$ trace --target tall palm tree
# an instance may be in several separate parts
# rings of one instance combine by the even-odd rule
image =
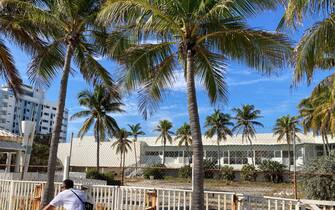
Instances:
[[[87,117],[83,124],[78,133],[78,137],[82,138],[93,126],[94,128],[94,134],[97,145],[97,166],[97,171],[100,171],[100,145],[101,141],[105,141],[107,137],[112,137],[119,129],[118,125],[115,119],[108,114],[113,113],[119,113],[125,111],[120,107],[124,105],[121,102],[121,98],[117,92],[112,92],[107,89],[102,85],[97,85],[94,87],[94,91],[87,90],[81,91],[78,95],[78,99],[80,106],[87,108],[74,114],[69,118],[72,120],[80,118]]]
[[[51,140],[48,165],[47,180],[42,198],[42,206],[47,205],[54,195],[54,178],[59,138],[62,124],[68,84],[68,79],[71,72],[72,60],[86,80],[93,82],[103,81],[106,86],[112,86],[112,80],[109,73],[94,57],[104,55],[114,58],[120,53],[127,42],[122,38],[120,33],[114,32],[107,35],[107,29],[95,23],[96,16],[102,2],[94,0],[76,0],[66,1],[42,0],[36,1],[14,0],[1,0],[1,4],[7,6],[24,11],[24,21],[28,22],[33,25],[38,25],[44,31],[48,31],[48,33],[43,33],[43,40],[47,41],[47,50],[40,51],[35,55],[33,55],[32,61],[28,71],[29,77],[33,82],[37,82],[49,85],[55,78],[58,73],[61,73],[60,87],[59,92],[56,118]]]
[[[130,135],[134,137],[133,141],[133,145],[135,158],[135,169],[137,173],[138,164],[137,166],[137,164],[138,160],[137,162],[137,156],[136,147],[137,137],[140,135],[145,135],[145,132],[143,131],[142,130],[140,123],[136,123],[138,124],[134,124],[132,125],[128,124],[128,126],[130,130]]]
[[[159,132],[159,135],[156,140],[156,144],[159,140],[163,145],[163,152],[162,165],[165,165],[165,149],[167,142],[172,143],[172,135],[174,134],[171,130],[172,126],[173,127],[171,122],[167,120],[160,120],[158,124],[154,130],[154,131]]]
[[[235,108],[231,111],[235,112],[235,116],[234,118],[236,122],[234,127],[233,128],[233,132],[236,132],[236,134],[242,133],[242,142],[244,142],[245,138],[250,143],[252,155],[252,160],[253,166],[255,163],[254,156],[255,156],[253,148],[252,141],[256,136],[255,137],[256,131],[255,126],[263,127],[263,124],[256,120],[260,118],[261,118],[260,111],[261,110],[255,109],[254,105],[250,105],[248,104],[246,105],[242,105],[242,107],[240,108]]]
[[[226,62],[231,59],[236,59],[262,72],[270,73],[273,69],[283,66],[290,52],[290,44],[285,36],[281,34],[251,29],[246,24],[246,19],[265,9],[275,9],[277,1],[259,0],[232,1],[220,0],[211,1],[197,0],[162,1],[158,0],[112,0],[106,1],[99,15],[100,22],[109,25],[119,24],[124,25],[133,34],[139,38],[139,44],[128,49],[123,59],[127,64],[123,65],[126,69],[124,79],[126,86],[130,89],[141,88],[139,110],[146,117],[154,111],[163,95],[163,89],[173,85],[176,75],[184,74],[187,93],[189,118],[193,142],[194,168],[194,179],[195,185],[193,190],[192,209],[202,209],[204,204],[203,183],[203,149],[197,101],[196,92],[195,78],[200,78],[206,89],[211,102],[226,99],[225,67]],[[150,42],[154,36],[156,38],[155,42]],[[175,69],[183,69],[183,72],[179,72]]]
[[[207,130],[205,134],[208,138],[212,138],[215,134],[216,135],[218,159],[218,166],[220,169],[221,165],[220,160],[221,159],[220,142],[227,139],[227,136],[231,136],[233,135],[232,131],[230,127],[233,127],[234,125],[231,121],[231,116],[228,114],[221,113],[220,110],[215,110],[213,114],[209,116],[207,116],[205,123],[205,128],[206,126]]]
[[[288,156],[289,162],[288,169],[290,172],[291,164],[291,154],[290,156],[291,149],[291,145],[294,139],[296,140],[300,140],[299,136],[296,134],[302,131],[301,130],[298,126],[299,125],[299,121],[298,117],[294,116],[287,115],[281,117],[277,119],[275,125],[273,129],[273,133],[278,136],[277,139],[279,141],[285,140],[288,146]],[[293,157],[294,159],[297,157]]]
[[[314,135],[320,135],[322,139],[324,148],[324,155],[330,154],[330,148],[328,139],[328,135],[332,135],[335,134],[335,113],[335,100],[334,95],[335,91],[334,86],[334,75],[331,75],[319,83],[314,89],[310,97],[305,99],[300,102],[299,107],[300,115],[302,118],[302,123],[305,132],[312,131]]]
[[[116,148],[116,154],[120,154],[120,168],[122,168],[121,181],[121,185],[125,184],[124,183],[124,179],[125,161],[125,155],[130,149],[131,151],[131,140],[128,139],[129,135],[129,133],[126,129],[122,128],[115,134],[116,140],[112,145],[113,148]]]
[[[178,141],[178,145],[179,147],[183,146],[187,147],[186,148],[188,159],[188,163],[190,166],[191,160],[190,146],[192,145],[192,138],[190,125],[186,123],[184,123],[181,127],[177,129],[176,134],[175,140]]]

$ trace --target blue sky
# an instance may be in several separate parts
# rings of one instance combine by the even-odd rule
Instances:
[[[218,104],[214,107],[218,107],[225,112],[231,112],[232,108],[241,106],[243,104],[252,104],[261,110],[263,117],[259,120],[264,124],[264,128],[258,128],[257,132],[271,132],[273,126],[276,119],[283,115],[289,114],[293,115],[297,114],[297,105],[301,99],[305,98],[310,94],[312,87],[329,73],[317,73],[313,82],[309,87],[304,83],[299,84],[298,88],[290,88],[292,80],[292,69],[289,68],[280,70],[274,75],[269,77],[262,75],[256,71],[234,61],[229,61],[226,75],[229,93],[229,100],[227,104]],[[159,109],[151,118],[146,121],[137,113],[137,106],[136,93],[130,95],[124,98],[126,113],[113,115],[117,120],[120,127],[127,127],[127,124],[140,123],[148,136],[155,135],[153,129],[159,120],[164,119],[172,120],[175,129],[188,120],[187,109],[187,100],[185,92],[185,83],[182,77],[178,77],[175,86],[169,90],[161,104]],[[71,115],[72,114],[82,109],[78,104],[76,98],[79,91],[90,87],[82,78],[78,73],[70,77],[66,105]],[[250,26],[271,31],[274,31],[283,11],[281,8],[276,11],[268,11],[263,13],[258,16],[248,20]],[[10,44],[12,53],[14,54],[16,64],[25,82],[29,84],[27,77],[26,70],[30,60],[29,56],[13,45]],[[200,118],[202,125],[206,116],[210,114],[214,108],[209,102],[205,91],[198,84],[198,101]],[[58,96],[59,82],[59,78],[56,78],[51,87],[46,90],[48,100],[52,101],[56,101]],[[313,20],[307,20],[304,25],[297,31],[289,32],[290,39],[295,42],[299,39],[306,27],[310,26]],[[81,125],[83,120],[69,121],[68,134],[73,132],[76,134]],[[116,64],[108,60],[103,59],[99,61],[112,72],[119,69]]]

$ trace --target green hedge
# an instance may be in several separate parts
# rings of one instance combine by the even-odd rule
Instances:
[[[111,172],[101,173],[94,169],[91,169],[86,172],[86,178],[88,179],[92,179],[103,180],[107,182],[107,185],[120,185],[120,181],[114,179],[114,175]]]
[[[257,175],[257,171],[254,165],[248,164],[245,165],[244,164],[241,170],[241,179],[247,181],[256,181]]]
[[[149,167],[144,169],[143,173],[143,177],[146,179],[150,179],[150,176],[153,176],[155,180],[156,179],[164,179],[165,175],[164,170],[165,166],[161,164],[156,164],[158,165],[153,165]]]

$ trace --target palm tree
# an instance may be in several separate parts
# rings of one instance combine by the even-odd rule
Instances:
[[[191,160],[191,156],[189,147],[192,145],[192,138],[190,125],[186,123],[184,123],[181,127],[177,129],[176,134],[175,140],[178,141],[178,145],[179,147],[183,146],[187,147],[186,148],[188,159],[188,163],[190,166]]]
[[[48,46],[46,50],[40,51],[33,56],[31,64],[28,71],[29,77],[33,82],[37,82],[49,85],[54,79],[57,74],[61,71],[61,76],[56,118],[51,140],[47,176],[47,181],[44,190],[42,202],[42,206],[47,205],[54,195],[54,178],[59,138],[62,124],[68,84],[68,79],[71,72],[71,68],[72,60],[86,80],[96,83],[102,81],[107,86],[112,86],[113,82],[109,73],[94,57],[104,55],[114,58],[122,52],[127,42],[121,36],[120,32],[115,32],[108,34],[106,28],[96,24],[95,19],[98,11],[102,2],[94,0],[78,0],[64,1],[44,0],[36,1],[14,0],[1,0],[2,6],[8,6],[24,12],[23,20],[32,25],[38,25],[42,32],[47,31],[47,33],[43,33],[43,40],[46,40]]]
[[[11,43],[13,43],[22,49],[30,55],[35,55],[39,51],[44,51],[44,43],[38,36],[38,32],[43,33],[46,31],[38,27],[40,25],[35,25],[25,22],[23,15],[25,11],[15,9],[1,2],[0,15],[0,27],[2,30],[0,31],[1,35]],[[15,95],[22,92],[21,88],[22,82],[18,70],[16,69],[14,60],[10,50],[6,45],[4,40],[0,38],[0,76],[8,85],[13,91]]]
[[[84,107],[87,109],[76,113],[71,116],[70,120],[87,117],[83,124],[78,133],[78,137],[82,138],[93,126],[94,128],[94,134],[97,145],[97,171],[100,171],[100,166],[99,162],[100,158],[100,145],[101,141],[106,141],[106,136],[111,137],[119,130],[118,124],[115,119],[108,114],[113,113],[118,113],[123,112],[121,100],[120,95],[116,92],[111,92],[102,85],[96,85],[93,92],[88,90],[81,91],[78,95],[78,99],[80,106]]]
[[[207,130],[205,134],[208,138],[212,138],[215,134],[217,139],[218,165],[219,169],[221,167],[220,158],[221,160],[220,142],[227,139],[227,136],[231,136],[233,135],[232,131],[230,127],[234,126],[235,125],[231,122],[231,118],[229,114],[225,114],[221,112],[219,111],[221,110],[215,110],[213,114],[209,116],[207,116],[205,123],[205,128],[206,126]]]
[[[137,155],[136,148],[137,137],[140,135],[145,135],[145,133],[140,129],[142,129],[140,123],[138,123],[136,124],[131,125],[129,123],[128,126],[130,130],[130,135],[134,137],[133,141],[133,145],[135,157],[135,166],[136,168],[135,169],[137,174],[137,167],[138,169],[137,161],[138,163],[137,159]]]
[[[98,17],[100,21],[106,25],[120,24],[126,26],[130,33],[139,38],[139,44],[128,49],[124,55],[125,69],[124,81],[128,89],[135,89],[140,88],[139,107],[140,112],[146,117],[153,113],[163,95],[163,91],[168,87],[173,85],[176,75],[184,74],[188,100],[188,112],[193,142],[194,168],[194,184],[192,204],[192,209],[202,209],[204,204],[203,183],[203,149],[196,93],[195,78],[200,78],[208,93],[211,103],[220,100],[226,100],[225,63],[231,59],[235,59],[263,72],[270,73],[273,69],[284,66],[285,58],[289,56],[290,51],[290,44],[285,36],[281,34],[251,29],[246,24],[247,18],[265,9],[275,9],[277,1],[257,0],[234,1],[218,0],[214,1],[192,0],[169,1],[151,0],[112,0],[106,1]],[[180,66],[184,72],[176,71]],[[155,43],[151,41],[154,36],[156,38]]]
[[[305,133],[311,131],[312,131],[314,135],[320,135],[322,139],[323,143],[324,151],[324,155],[330,154],[330,148],[328,139],[328,135],[332,135],[335,134],[335,113],[335,100],[334,95],[335,91],[334,86],[334,75],[331,75],[319,83],[314,89],[310,97],[305,99],[300,102],[299,107],[300,115],[302,118],[302,124],[304,128]]]
[[[113,148],[116,148],[116,154],[120,154],[120,168],[122,168],[121,183],[122,186],[124,183],[124,178],[125,160],[125,155],[130,149],[131,151],[131,140],[128,139],[129,135],[129,132],[123,128],[122,128],[115,134],[116,140],[112,145]]]
[[[278,136],[277,138],[278,142],[283,140],[285,137],[285,140],[288,146],[288,157],[289,161],[288,170],[291,171],[290,169],[291,163],[291,154],[290,156],[291,148],[290,144],[291,145],[293,141],[293,139],[300,140],[299,136],[296,134],[302,130],[298,127],[299,122],[298,117],[294,116],[292,117],[289,115],[279,117],[276,121],[275,127],[273,129],[273,133]]]
[[[263,124],[257,121],[257,119],[261,118],[260,114],[260,110],[256,109],[255,109],[254,105],[250,105],[248,104],[246,105],[242,105],[242,107],[240,108],[235,108],[234,107],[233,112],[235,112],[235,116],[234,118],[236,121],[235,125],[233,128],[233,132],[236,132],[236,134],[242,133],[242,141],[243,143],[245,139],[249,141],[251,147],[252,157],[252,162],[254,166],[255,164],[255,159],[254,161],[255,156],[253,148],[252,141],[256,136],[255,137],[256,131],[255,126],[263,127]]]
[[[171,122],[167,120],[160,120],[158,124],[154,130],[154,131],[159,132],[159,135],[156,140],[156,144],[160,140],[163,145],[163,152],[162,165],[165,165],[165,149],[167,142],[172,143],[172,138],[173,132],[169,130],[173,127]]]

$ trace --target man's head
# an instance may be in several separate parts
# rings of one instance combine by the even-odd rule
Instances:
[[[74,187],[74,182],[72,180],[68,179],[64,180],[63,183],[62,188],[66,189],[70,189]]]

